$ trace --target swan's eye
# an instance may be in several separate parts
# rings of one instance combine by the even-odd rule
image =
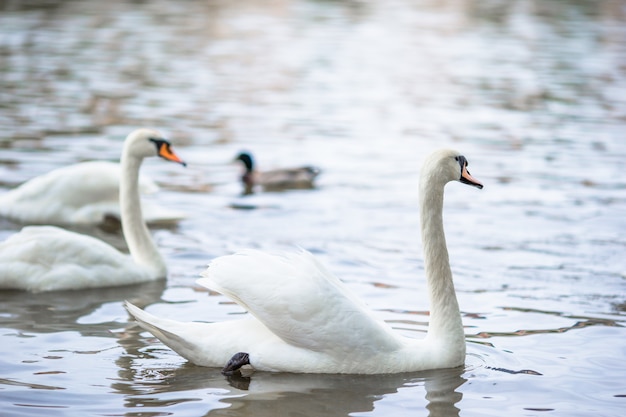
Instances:
[[[164,151],[170,152],[170,144],[167,140],[163,139],[149,138],[149,141],[153,143],[156,147],[159,154]]]
[[[467,167],[469,164],[467,160],[462,156],[455,156],[455,161],[459,162],[465,167]]]
[[[459,156],[455,156],[455,159],[459,164],[461,168],[462,169],[463,169],[468,166],[468,163],[466,158],[462,155],[457,155]]]

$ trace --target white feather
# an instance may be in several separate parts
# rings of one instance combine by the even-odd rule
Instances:
[[[138,183],[138,171],[144,157],[157,156],[157,146],[149,139],[158,139],[161,135],[154,130],[140,129],[133,132],[127,137],[122,154],[120,192],[121,217],[124,236],[128,244],[131,256],[121,253],[111,246],[95,238],[51,226],[32,226],[26,227],[0,244],[0,289],[13,289],[33,291],[71,290],[89,288],[125,285],[165,278],[167,274],[167,268],[153,241],[142,216]]]
[[[456,151],[438,151],[426,160],[422,173],[420,187],[422,196],[420,203],[426,270],[431,306],[430,324],[426,338],[418,340],[401,336],[380,320],[311,254],[305,251],[269,254],[255,250],[248,250],[215,259],[197,283],[227,295],[253,315],[245,319],[216,323],[185,323],[157,318],[127,303],[128,310],[143,327],[188,360],[203,366],[224,366],[231,357],[239,352],[248,353],[250,364],[257,370],[311,373],[350,373],[369,374],[396,373],[429,369],[455,367],[463,364],[465,356],[464,332],[449,265],[442,220],[443,190],[446,183],[460,178],[466,171],[462,165],[465,160]],[[472,176],[473,185],[483,187]]]
[[[61,225],[84,224],[100,224],[108,215],[120,219],[119,190],[121,171],[119,163],[103,161],[90,161],[59,168],[29,180],[18,187],[0,195],[0,216],[26,224],[48,224]],[[144,200],[142,204],[144,219],[149,223],[166,223],[178,221],[185,217],[182,213],[174,211]],[[150,194],[159,190],[158,184],[144,176],[140,176],[139,185],[142,194]]]

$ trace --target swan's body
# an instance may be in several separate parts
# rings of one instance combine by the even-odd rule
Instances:
[[[119,199],[119,188],[121,168],[118,163],[103,161],[90,161],[59,168],[25,182],[18,187],[0,195],[0,216],[25,224],[92,225],[103,223],[107,217],[121,218]],[[160,207],[147,201],[142,201],[144,220],[149,223],[168,223],[180,220],[185,216],[181,213]],[[140,189],[143,194],[156,192],[159,187],[150,179],[140,176]]]
[[[60,290],[69,290],[132,284],[155,279],[157,274],[138,264],[129,256],[120,252],[108,244],[98,239],[52,226],[29,226],[0,243],[0,289],[17,289],[38,292]],[[158,273],[161,278],[165,277],[165,271]]]
[[[208,366],[226,366],[223,370],[230,372],[248,363],[256,370],[311,373],[356,373],[367,374],[394,373],[461,366],[464,362],[465,354],[464,332],[451,274],[443,229],[442,213],[444,184],[456,179],[481,188],[481,184],[467,173],[465,158],[452,151],[438,151],[429,158],[423,168],[420,185],[421,226],[423,235],[425,262],[431,306],[430,322],[427,336],[421,340],[403,337],[373,315],[368,308],[306,251],[287,254],[268,254],[251,250],[215,259],[198,283],[228,296],[252,314],[247,319],[215,323],[183,323],[156,317],[127,303],[128,310],[142,326],[181,355],[197,365]]]
[[[177,162],[183,163],[171,150],[167,141],[163,140],[158,132],[146,129],[139,129],[130,134],[125,142],[121,160],[120,202],[122,214],[122,229],[130,251],[130,256],[121,253],[109,245],[97,239],[51,226],[30,226],[0,243],[0,289],[14,289],[36,291],[70,290],[132,284],[166,277],[167,271],[164,260],[159,253],[143,220],[140,202],[138,179],[140,165],[144,157],[159,156]]]
[[[255,186],[259,186],[265,191],[279,191],[289,189],[306,189],[313,188],[315,179],[321,173],[318,168],[311,166],[307,166],[292,168],[286,168],[263,171],[256,170],[254,166],[254,161],[251,154],[247,152],[242,152],[235,158],[244,164],[245,171],[241,179],[244,186],[244,194],[253,194]]]

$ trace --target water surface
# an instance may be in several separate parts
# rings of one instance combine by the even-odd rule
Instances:
[[[153,200],[189,214],[177,227],[152,229],[171,271],[167,282],[104,290],[43,294],[0,291],[0,402],[5,415],[251,416],[410,415],[453,416],[621,416],[626,405],[626,256],[626,182],[623,175],[626,152],[626,2],[622,1],[349,1],[277,0],[237,2],[155,1],[0,2],[0,193],[53,168],[89,159],[117,160],[124,135],[140,125],[163,129],[189,164],[187,168],[147,160],[143,169],[164,187]],[[249,378],[227,379],[217,370],[192,366],[132,323],[121,305],[128,298],[155,314],[181,320],[228,321],[244,313],[225,298],[202,291],[193,283],[210,259],[247,246],[265,249],[303,247],[312,251],[384,319],[406,336],[423,337],[428,321],[417,207],[417,181],[423,157],[438,147],[456,147],[468,157],[472,174],[486,185],[481,191],[453,183],[446,188],[445,220],[448,246],[469,347],[465,368],[383,376],[300,375],[255,373]],[[324,169],[316,189],[240,197],[239,168],[229,162],[243,148],[252,150],[263,168],[313,163]],[[23,226],[0,220],[0,240]],[[120,237],[94,229],[89,231],[123,248]]]

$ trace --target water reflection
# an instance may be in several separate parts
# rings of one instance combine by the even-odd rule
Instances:
[[[425,397],[422,401],[432,417],[447,417],[460,415],[457,403],[463,398],[459,389],[466,381],[463,368],[423,372],[414,374],[378,375],[367,376],[351,375],[280,374],[256,372],[249,377],[226,378],[216,369],[185,365],[173,370],[161,370],[155,379],[154,372],[149,376],[143,375],[144,381],[130,385],[121,382],[112,387],[126,395],[126,407],[137,408],[154,407],[200,400],[197,396],[215,396],[222,405],[207,412],[205,416],[221,416],[250,415],[274,417],[278,414],[288,416],[304,415],[309,416],[338,416],[370,412],[375,409],[375,404],[396,393],[401,389],[422,386],[425,390]]]
[[[87,159],[118,159],[118,147],[110,143],[136,126],[155,125],[173,133],[174,142],[183,141],[192,157],[187,177],[157,169],[155,179],[170,186],[159,201],[189,213],[188,219],[159,238],[172,272],[166,288],[108,289],[67,294],[27,294],[0,292],[2,334],[2,407],[7,414],[33,414],[25,405],[63,407],[59,415],[117,414],[248,415],[278,413],[283,399],[293,414],[303,414],[296,401],[332,416],[336,410],[383,416],[432,413],[472,416],[525,414],[551,409],[564,415],[623,415],[625,275],[624,164],[625,1],[545,0],[494,1],[454,0],[328,1],[302,0],[85,2],[0,1],[0,122],[0,185],[4,190],[52,169]],[[463,375],[440,373],[377,380],[325,377],[253,375],[249,381],[228,381],[215,370],[192,367],[126,322],[121,300],[143,294],[165,313],[210,320],[226,319],[235,307],[215,302],[207,308],[206,295],[186,291],[209,259],[241,247],[297,244],[314,250],[385,319],[414,331],[424,331],[428,315],[413,315],[429,308],[414,297],[423,284],[414,278],[421,265],[415,233],[415,180],[422,155],[441,145],[462,148],[490,188],[479,200],[447,194],[449,243],[472,356],[480,364]],[[235,207],[267,210],[222,210],[240,192],[235,171],[223,168],[240,148],[251,148],[270,165],[316,162],[325,170],[316,191],[241,199]],[[0,220],[0,240],[21,226]],[[323,384],[327,384],[347,399],[345,407]],[[76,358],[76,348],[92,352]],[[167,309],[181,299],[192,302]],[[529,369],[543,376],[518,373]]]
[[[101,322],[99,318],[87,319],[104,305],[110,303],[120,304],[127,299],[132,299],[144,305],[149,305],[160,300],[167,283],[164,280],[144,284],[88,290],[47,292],[43,293],[31,293],[20,291],[0,291],[0,303],[4,313],[0,318],[0,327],[15,329],[25,332],[44,333],[68,331],[75,330],[84,335],[98,335],[120,326],[119,322],[106,321],[106,314]]]
[[[375,403],[405,387],[423,385],[426,391],[427,406],[432,417],[456,416],[460,412],[455,404],[461,400],[462,394],[455,390],[466,381],[461,375],[462,370],[445,370],[419,374],[405,375],[352,376],[340,375],[304,375],[282,374],[277,375],[265,374],[252,376],[245,396],[228,398],[221,401],[230,404],[229,409],[216,409],[207,414],[212,416],[231,415],[233,409],[244,415],[249,412],[261,416],[275,416],[278,409],[286,415],[313,415],[317,416],[342,415],[374,411]],[[281,400],[278,404],[267,400]]]

